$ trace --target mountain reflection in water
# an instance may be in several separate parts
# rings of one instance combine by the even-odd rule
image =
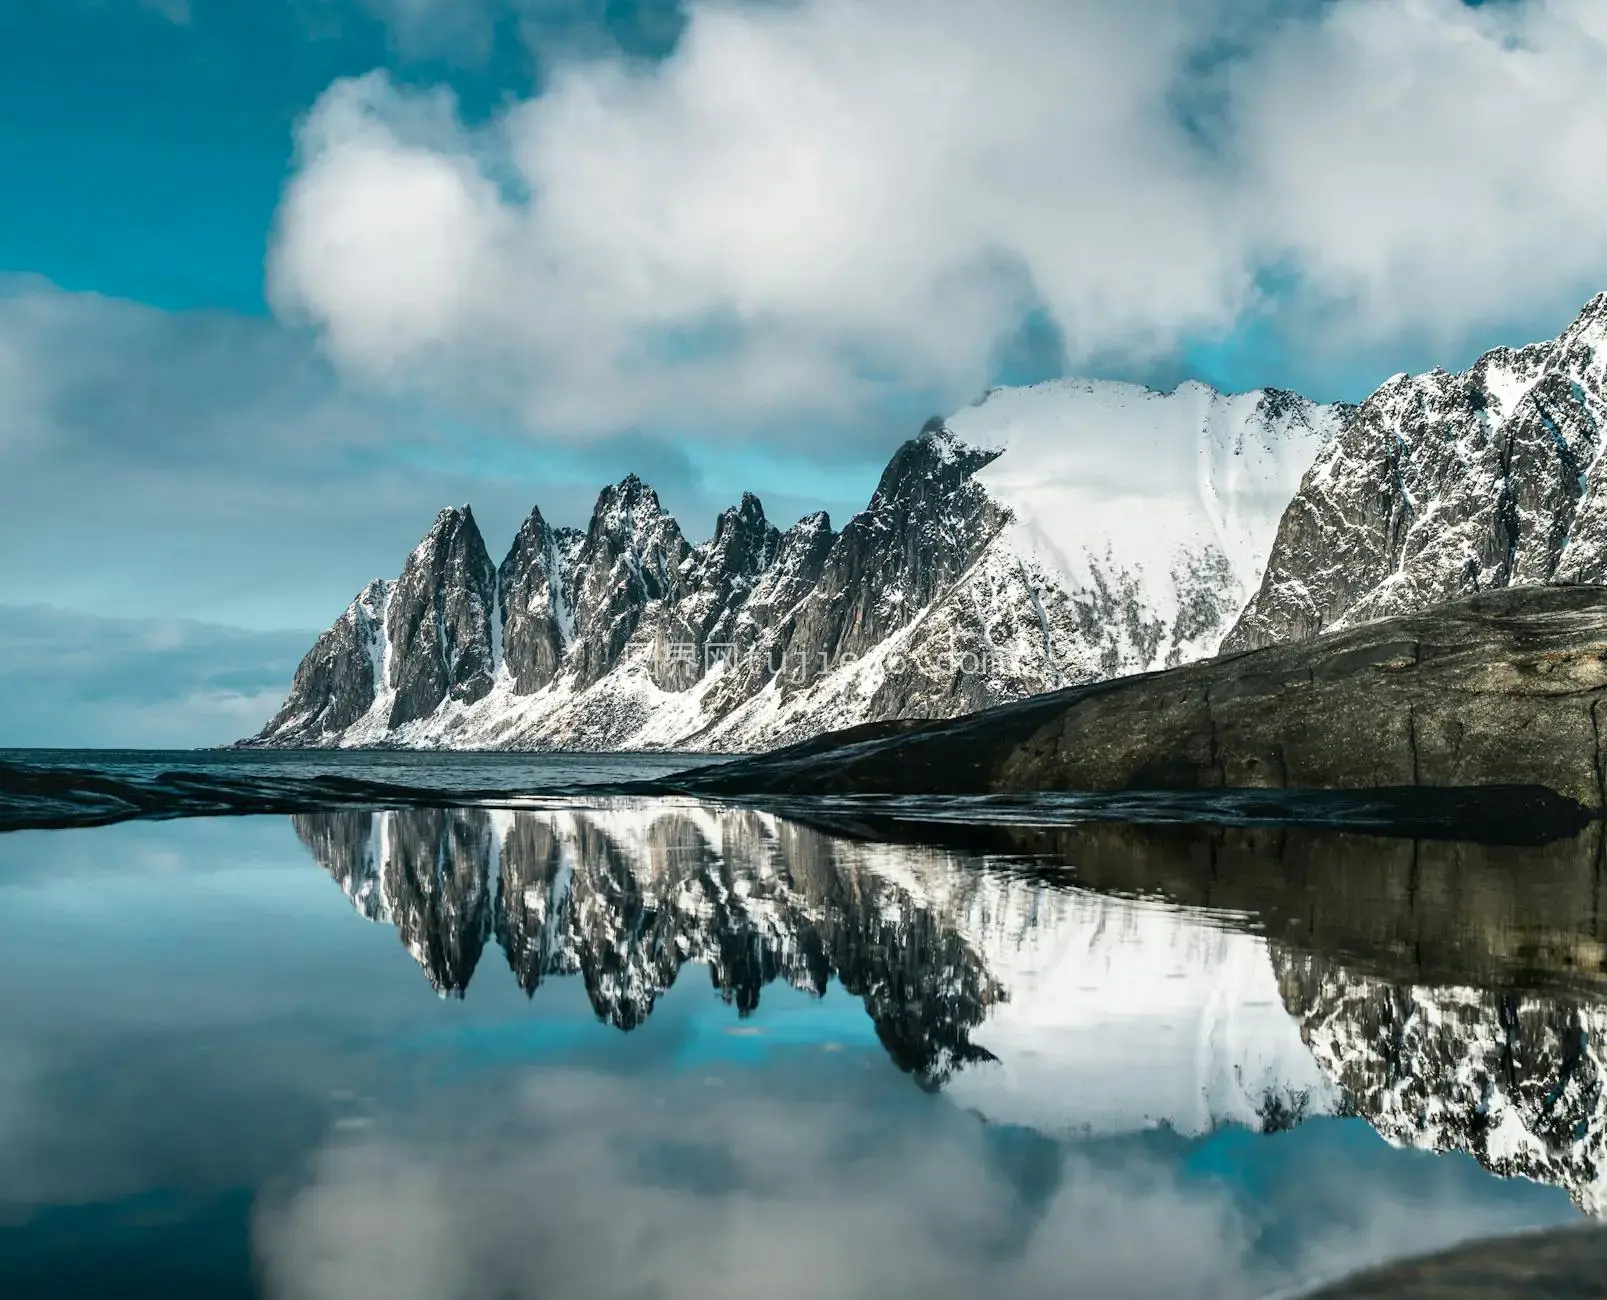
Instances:
[[[688,962],[706,967],[718,995],[746,1016],[774,980],[820,995],[833,979],[864,1003],[883,1048],[902,1071],[990,1119],[1069,1137],[1161,1128],[1188,1136],[1231,1124],[1269,1133],[1323,1114],[1360,1115],[1393,1145],[1470,1153],[1489,1171],[1558,1185],[1589,1215],[1607,1216],[1607,1089],[1602,1060],[1607,1001],[1599,827],[1562,845],[1491,847],[1287,829],[1093,825],[1053,829],[806,825],[748,810],[674,801],[611,801],[589,808],[531,812],[417,809],[295,816],[297,834],[365,917],[392,924],[439,993],[463,997],[493,941],[527,994],[554,977],[579,976],[596,1017],[624,1031],[640,1027]]]

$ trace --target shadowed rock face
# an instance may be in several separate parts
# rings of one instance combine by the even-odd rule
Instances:
[[[1151,674],[1057,692],[945,723],[874,728],[861,736],[706,769],[680,782],[687,789],[733,793],[986,793],[1043,790],[1446,787],[1499,784],[1544,786],[1591,809],[1605,805],[1597,709],[1607,686],[1607,588],[1583,586],[1510,588],[1293,645],[1271,647]]]
[[[504,660],[516,693],[531,694],[550,684],[573,637],[575,602],[575,559],[585,535],[574,529],[549,527],[538,508],[532,509],[498,570],[498,598]]]
[[[849,521],[827,558],[816,588],[797,615],[796,640],[808,649],[799,685],[805,685],[823,673],[825,665],[842,656],[864,654],[931,601],[969,565],[1006,518],[971,475],[997,457],[997,452],[977,450],[933,436],[904,443],[887,466],[866,511]]]
[[[570,584],[575,592],[575,618],[568,666],[578,685],[587,686],[598,680],[617,664],[648,606],[657,601],[673,602],[685,586],[680,567],[691,552],[676,521],[664,511],[654,490],[633,474],[600,493],[587,533],[576,551]]]
[[[284,743],[317,744],[325,735],[336,734],[360,719],[373,704],[381,685],[380,674],[384,653],[386,617],[392,584],[378,579],[364,589],[331,628],[324,632],[300,663],[284,705],[264,729],[264,734],[273,734]]]
[[[386,623],[393,664],[390,685],[396,690],[389,723],[395,728],[429,715],[447,698],[469,704],[484,697],[491,689],[494,667],[490,620],[495,600],[495,571],[469,507],[441,511],[433,528],[411,555],[390,596]]]

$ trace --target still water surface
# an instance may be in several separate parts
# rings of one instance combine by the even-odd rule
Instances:
[[[1261,1296],[1451,1241],[1607,1213],[1607,1084],[1600,1071],[1607,988],[1594,843],[1504,850],[1307,832],[1103,826],[1048,832],[902,827],[896,839],[683,800],[611,801],[532,811],[351,811],[9,834],[0,848],[0,1294],[11,1296],[534,1297]]]

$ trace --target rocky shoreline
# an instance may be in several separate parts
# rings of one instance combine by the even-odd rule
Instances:
[[[702,769],[673,782],[685,792],[726,795],[907,794],[998,794],[1053,790],[1352,789],[1510,785],[1543,787],[1598,813],[1607,808],[1607,786],[1598,715],[1607,690],[1607,588],[1583,585],[1506,588],[1302,642],[1246,651],[1159,672],[1062,690],[945,722],[875,724],[762,756]]]

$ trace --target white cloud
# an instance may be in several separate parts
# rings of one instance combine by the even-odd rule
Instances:
[[[1338,0],[1271,21],[1258,5],[1026,0],[803,0],[785,5],[694,4],[676,53],[656,66],[593,58],[558,66],[544,91],[474,134],[453,123],[450,100],[401,90],[380,73],[331,87],[302,128],[302,162],[283,204],[271,260],[272,295],[282,314],[317,324],[337,358],[369,378],[491,394],[520,407],[535,429],[582,434],[650,421],[740,427],[785,415],[853,418],[887,390],[920,389],[957,402],[983,382],[998,340],[1038,301],[1059,321],[1073,365],[1161,358],[1189,337],[1225,331],[1257,308],[1256,273],[1290,263],[1307,285],[1302,310],[1344,305],[1343,328],[1363,344],[1415,330],[1458,339],[1607,282],[1606,180],[1591,149],[1607,127],[1603,13],[1589,0],[1538,0],[1468,9],[1457,0]],[[1181,123],[1179,101],[1211,106],[1202,132]],[[1202,56],[1235,40],[1246,42],[1226,65]]]
[[[819,0],[795,6],[697,7],[675,56],[652,70],[601,59],[559,68],[543,96],[511,109],[486,137],[441,139],[438,99],[427,112],[380,74],[331,88],[302,131],[303,165],[285,200],[270,277],[279,307],[322,323],[336,354],[374,374],[509,376],[537,426],[586,432],[664,415],[737,421],[795,406],[840,416],[888,385],[973,389],[985,379],[988,352],[1038,291],[1049,299],[1076,346],[1167,344],[1179,327],[1226,321],[1243,296],[1243,274],[1221,258],[1214,203],[1199,204],[1198,164],[1158,94],[1190,29],[1172,0],[1143,8],[1021,2],[994,7]],[[372,241],[345,235],[368,227],[363,213],[399,209],[428,166],[442,189],[413,223],[377,222]],[[467,170],[475,152],[493,149],[518,198],[510,199]],[[472,269],[439,291],[442,248]],[[327,271],[337,241],[344,270]]]
[[[1284,27],[1238,73],[1234,97],[1238,148],[1252,169],[1244,184],[1263,220],[1250,228],[1252,250],[1288,256],[1322,296],[1355,304],[1337,319],[1359,336],[1426,331],[1441,342],[1534,305],[1580,300],[1581,290],[1607,287],[1607,173],[1594,163],[1607,128],[1607,10],[1595,0],[1533,0],[1471,8],[1456,0],[1342,0],[1313,24]]]
[[[142,620],[164,614],[256,629],[322,628],[373,578],[392,577],[442,505],[470,501],[496,560],[534,504],[553,522],[585,526],[600,486],[635,471],[653,483],[692,539],[705,537],[718,511],[752,488],[781,525],[824,505],[837,517],[862,505],[882,466],[877,453],[846,457],[839,443],[806,448],[796,457],[728,455],[729,445],[635,435],[555,449],[481,411],[477,394],[443,417],[439,407],[352,390],[311,344],[271,321],[203,311],[172,313],[92,294],[63,292],[36,278],[0,276],[0,555],[25,557],[7,567],[1,599],[12,605],[44,604]],[[75,724],[28,733],[58,738],[82,733]],[[21,733],[19,705],[1,727],[14,739]],[[156,715],[147,739],[174,734]],[[102,734],[136,735],[131,718]],[[250,730],[272,712],[263,700]],[[43,706],[29,715],[50,723]]]
[[[506,233],[507,216],[491,183],[477,170],[451,118],[452,103],[442,94],[384,105],[380,79],[339,83],[324,99],[302,134],[306,165],[280,216],[280,238],[296,257],[280,259],[270,271],[269,294],[287,305],[301,305],[326,324],[331,350],[342,361],[381,370],[448,341],[466,325],[470,306],[496,292],[494,256]],[[380,112],[387,107],[432,145],[403,143]]]

